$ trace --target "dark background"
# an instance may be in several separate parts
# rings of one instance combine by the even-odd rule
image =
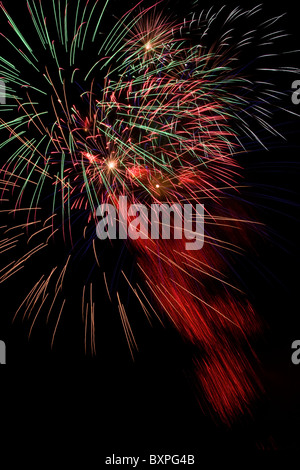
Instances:
[[[266,390],[265,396],[254,406],[252,417],[241,418],[229,429],[213,420],[209,414],[203,413],[197,401],[192,376],[192,352],[174,329],[165,322],[164,327],[154,320],[151,328],[143,318],[133,300],[129,300],[131,320],[134,326],[139,350],[132,362],[116,308],[112,308],[100,288],[96,295],[100,298],[101,318],[97,322],[97,356],[84,352],[83,339],[83,326],[74,306],[70,304],[58,330],[54,347],[50,348],[52,332],[41,320],[28,341],[28,325],[19,320],[12,324],[11,319],[24,294],[27,280],[20,275],[2,286],[1,299],[0,338],[7,343],[7,368],[1,370],[2,392],[12,417],[7,432],[12,439],[16,430],[20,436],[27,434],[26,422],[34,423],[33,437],[39,441],[42,429],[53,426],[56,446],[63,446],[67,435],[75,433],[75,444],[102,463],[105,455],[146,455],[150,453],[194,453],[200,462],[202,453],[208,451],[229,451],[286,450],[299,448],[300,434],[300,367],[291,363],[291,343],[300,338],[298,270],[299,256],[299,122],[296,117],[283,113],[277,117],[287,141],[276,140],[269,151],[257,150],[243,157],[245,180],[251,184],[248,195],[255,206],[255,213],[269,228],[265,237],[258,237],[256,244],[256,257],[251,256],[238,262],[239,274],[248,297],[267,326],[264,335],[258,339],[255,347],[261,363],[260,376]],[[290,50],[299,48],[298,29],[299,7],[288,1],[278,8],[264,1],[266,17],[287,11],[283,25],[290,34]],[[287,74],[280,79],[282,88],[289,90],[293,80],[300,77]],[[132,261],[130,253],[124,253],[121,258],[124,265],[130,269]],[[69,292],[76,288],[75,278],[81,274],[74,269],[74,284],[65,286]],[[287,102],[282,105],[299,114],[300,108]],[[13,12],[13,2],[9,2],[9,11],[22,18],[21,12]],[[117,14],[118,2],[112,2],[112,9]],[[294,56],[289,63],[298,67]],[[116,263],[107,256],[106,263]],[[248,1],[243,6],[256,4]],[[210,5],[206,0],[201,7]],[[182,4],[175,5],[179,12]],[[38,262],[48,262],[41,257]]]

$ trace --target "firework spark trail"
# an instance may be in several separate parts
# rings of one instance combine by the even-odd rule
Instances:
[[[0,6],[8,25],[8,33],[0,33],[0,38],[8,55],[0,57],[0,77],[6,84],[7,104],[1,106],[0,131],[5,137],[0,145],[9,155],[1,170],[1,201],[7,213],[18,219],[9,230],[5,224],[0,249],[6,253],[18,248],[26,237],[24,253],[1,270],[1,283],[24,268],[33,255],[49,247],[61,234],[69,255],[38,278],[20,307],[25,308],[25,316],[33,318],[29,334],[42,310],[48,308],[47,323],[55,304],[59,305],[51,343],[52,347],[67,299],[59,299],[71,264],[78,254],[79,239],[75,228],[81,223],[80,236],[95,259],[94,268],[102,279],[110,301],[116,303],[132,357],[138,346],[119,292],[109,288],[108,276],[95,240],[96,210],[100,203],[113,203],[118,210],[118,196],[126,195],[129,203],[205,204],[206,231],[204,249],[194,254],[185,251],[183,240],[137,240],[125,243],[129,251],[133,251],[146,289],[132,283],[124,271],[120,271],[149,321],[154,313],[160,320],[166,316],[186,340],[198,347],[200,352],[195,359],[195,368],[206,398],[223,421],[230,423],[238,414],[251,409],[250,403],[261,390],[250,361],[256,357],[250,346],[250,338],[261,330],[260,323],[240,289],[228,280],[227,253],[240,252],[259,225],[250,220],[238,197],[241,187],[241,165],[238,158],[252,143],[265,147],[260,129],[274,136],[281,135],[272,125],[272,112],[280,102],[281,95],[268,80],[260,80],[262,69],[273,72],[275,67],[264,65],[271,56],[268,47],[285,34],[275,29],[280,16],[264,21],[260,19],[260,6],[247,10],[240,8],[192,12],[183,19],[163,12],[164,1],[145,7],[143,1],[122,15],[110,28],[105,28],[104,19],[110,2],[77,2],[73,12],[68,2],[53,1],[51,6],[32,0],[26,3],[35,36],[27,39],[2,2]],[[98,311],[92,282],[85,282],[80,300],[86,352],[89,344],[93,355],[96,351],[95,326]],[[251,48],[258,51],[258,56],[244,63],[240,57]],[[235,28],[245,24],[243,35],[235,38]],[[9,238],[6,232],[16,229],[18,234]],[[294,68],[280,67],[280,71],[295,72]],[[250,359],[244,350],[245,343],[250,351]],[[37,41],[42,52],[32,47]]]
[[[156,298],[162,313],[166,314],[184,338],[200,349],[200,359],[196,360],[198,376],[206,397],[225,422],[230,423],[241,410],[249,409],[249,405],[262,391],[262,387],[251,364],[256,359],[248,339],[262,331],[260,322],[251,306],[243,297],[241,292],[238,293],[218,276],[207,277],[213,273],[215,266],[224,271],[224,261],[208,243],[201,251],[196,252],[187,259],[183,241],[174,240],[160,240],[153,249],[151,242],[138,244],[139,255],[137,262],[147,281],[149,289]],[[251,353],[249,358],[242,348],[243,343],[249,346]],[[196,272],[198,265],[205,266],[200,275]]]

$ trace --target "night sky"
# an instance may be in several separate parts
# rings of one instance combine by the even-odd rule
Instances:
[[[84,351],[84,332],[75,294],[80,288],[82,280],[89,276],[90,260],[81,246],[78,258],[72,266],[72,282],[68,279],[64,287],[66,296],[74,296],[61,320],[52,350],[51,345],[53,326],[40,319],[28,340],[30,323],[22,321],[22,314],[12,324],[12,317],[28,291],[31,279],[42,262],[46,269],[65,252],[63,242],[53,246],[51,257],[43,255],[31,261],[25,273],[20,272],[1,285],[0,339],[6,342],[7,366],[3,372],[3,404],[9,408],[12,419],[6,428],[9,439],[26,436],[28,421],[33,424],[32,440],[46,450],[46,444],[41,437],[43,429],[53,425],[53,446],[63,448],[66,435],[73,434],[73,451],[84,451],[101,469],[106,455],[146,455],[150,453],[194,453],[199,464],[204,452],[248,452],[298,449],[300,436],[300,365],[291,364],[292,342],[300,338],[299,305],[299,160],[300,119],[291,114],[278,112],[274,119],[285,140],[275,137],[266,142],[270,150],[256,149],[242,155],[243,177],[249,187],[242,197],[247,197],[255,217],[266,225],[262,232],[253,234],[253,251],[242,258],[236,257],[234,268],[247,297],[263,322],[264,333],[254,340],[254,348],[259,359],[258,374],[265,389],[263,396],[253,405],[252,416],[239,417],[230,429],[219,422],[199,401],[193,373],[193,349],[166,320],[163,325],[154,317],[150,326],[133,297],[128,294],[127,306],[138,346],[133,361],[128,348],[117,308],[108,301],[102,284],[95,287],[95,297],[98,301],[99,316],[96,321],[96,355]],[[286,12],[281,24],[290,35],[283,44],[292,51],[299,48],[299,7],[289,0],[281,4],[265,2],[265,18]],[[118,266],[130,272],[133,280],[139,279],[134,267],[134,255],[117,243],[113,254],[103,247],[102,260],[118,283]],[[28,28],[26,37],[31,38],[32,32],[24,20],[25,13],[15,0],[5,3],[16,20],[23,21],[23,30]],[[285,91],[291,90],[292,80],[300,79],[300,75],[284,74],[274,77],[274,82]],[[299,53],[285,56],[286,65],[299,66]],[[281,106],[299,114],[300,109],[285,98]],[[181,15],[186,3],[177,1],[170,6]],[[113,0],[108,15],[118,15],[118,1]],[[0,16],[0,31],[7,31],[4,16]],[[0,150],[1,162],[5,162],[8,156],[5,148]],[[200,7],[209,8],[211,3],[205,0]],[[243,2],[243,7],[254,6],[254,2]],[[4,225],[12,221],[2,215]],[[4,262],[9,262],[9,255],[3,255]],[[233,7],[239,3],[230,1]]]

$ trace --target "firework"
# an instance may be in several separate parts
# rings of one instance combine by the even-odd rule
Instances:
[[[260,8],[193,12],[181,19],[168,12],[163,2],[145,7],[142,2],[113,21],[108,13],[109,1],[77,2],[74,10],[68,2],[53,0],[51,6],[32,0],[27,2],[28,15],[26,26],[33,31],[29,39],[2,3],[2,18],[6,18],[9,32],[1,34],[2,49],[8,51],[0,57],[0,77],[6,85],[6,104],[1,106],[0,128],[2,137],[1,149],[8,155],[1,172],[3,210],[14,218],[13,225],[3,227],[2,252],[9,253],[9,262],[1,272],[2,283],[27,266],[32,258],[63,240],[66,248],[64,257],[38,275],[15,315],[30,319],[30,336],[38,317],[45,311],[47,323],[58,312],[53,324],[52,344],[68,301],[63,286],[79,253],[92,253],[94,260],[90,267],[105,286],[109,299],[117,304],[130,350],[133,357],[137,344],[120,292],[109,285],[107,270],[103,267],[101,242],[96,239],[97,206],[110,202],[118,209],[119,196],[126,196],[131,204],[174,203],[205,204],[205,243],[203,249],[193,254],[185,251],[184,240],[127,240],[123,243],[134,256],[143,287],[133,284],[121,267],[119,273],[138,300],[148,319],[155,314],[161,321],[166,318],[176,327],[184,339],[196,346],[195,369],[205,397],[222,420],[229,423],[239,414],[251,409],[250,404],[261,390],[252,363],[256,356],[249,346],[250,338],[262,329],[259,320],[238,286],[229,282],[229,254],[239,252],[251,242],[251,233],[260,225],[251,220],[239,198],[242,170],[239,156],[253,145],[263,145],[262,134],[279,135],[271,124],[272,113],[280,97],[269,82],[260,80],[259,70],[269,44],[283,34],[273,29],[279,18],[261,21]],[[80,306],[85,333],[85,347],[96,353],[95,324],[99,314],[92,282],[82,281]],[[248,25],[239,41],[234,35],[235,28],[243,22]],[[260,48],[257,56],[242,62],[255,44]],[[104,247],[114,251],[112,242]]]

